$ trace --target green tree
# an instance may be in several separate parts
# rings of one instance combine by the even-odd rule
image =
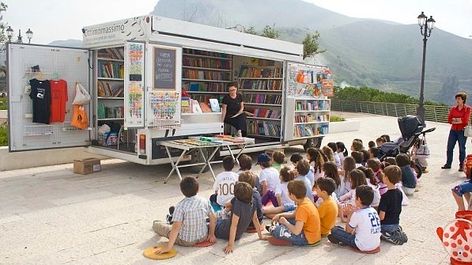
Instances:
[[[7,35],[6,37],[5,31],[7,26],[5,22],[4,24],[3,17],[3,15],[0,15],[0,43],[2,43],[3,44],[7,39]],[[6,11],[8,7],[4,2],[0,2],[0,12],[4,12]]]
[[[316,31],[312,33],[307,33],[302,43],[303,43],[303,48],[304,46],[303,57],[304,59],[311,56],[325,52],[327,50],[321,50],[319,46],[319,42],[320,34],[318,31]]]
[[[262,36],[274,39],[277,39],[280,35],[279,30],[278,32],[275,28],[275,24],[271,25],[273,26],[267,25],[265,26],[261,35]]]

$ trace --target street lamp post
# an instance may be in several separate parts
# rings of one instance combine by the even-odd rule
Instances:
[[[12,26],[8,26],[8,27],[6,30],[7,35],[8,39],[8,42],[12,42],[12,39],[14,31],[11,27]],[[32,36],[33,38],[33,33],[29,27],[28,30],[26,32],[26,36],[28,39],[28,44],[32,43],[31,42]],[[21,44],[22,42],[23,44],[23,36],[21,35],[21,31],[20,29],[17,37],[17,41],[16,42]]]
[[[417,116],[421,121],[424,126],[425,124],[425,119],[424,96],[424,85],[425,71],[426,49],[427,39],[431,36],[431,32],[434,27],[435,21],[432,16],[428,19],[424,12],[420,12],[422,13],[418,17],[418,24],[420,27],[420,32],[423,37],[423,51],[422,64],[421,79],[420,88],[419,105],[417,109]]]

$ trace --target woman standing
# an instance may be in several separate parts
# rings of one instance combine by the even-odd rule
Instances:
[[[460,92],[455,95],[456,105],[450,109],[448,117],[448,123],[452,124],[448,139],[447,148],[447,160],[445,165],[440,168],[445,169],[450,169],[451,167],[453,156],[453,151],[457,141],[459,145],[459,171],[464,171],[465,150],[465,146],[467,138],[464,134],[464,128],[469,124],[471,108],[465,104],[467,96],[465,92]]]
[[[246,124],[246,117],[244,111],[244,103],[241,94],[237,93],[237,83],[230,83],[228,88],[229,94],[224,96],[222,103],[222,116],[224,123],[228,124],[236,128],[238,137],[246,136],[247,125]]]

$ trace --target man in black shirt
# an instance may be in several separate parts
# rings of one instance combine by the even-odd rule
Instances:
[[[382,195],[378,209],[381,222],[381,230],[382,234],[381,238],[396,245],[400,245],[408,241],[406,234],[402,230],[399,224],[399,221],[402,207],[403,193],[394,185],[399,182],[402,176],[401,170],[397,165],[392,165],[385,168],[384,171],[383,182],[387,185],[388,191]]]
[[[246,124],[246,118],[244,112],[244,103],[241,94],[237,93],[237,83],[231,83],[228,88],[229,94],[224,96],[222,103],[222,115],[224,122],[234,127],[238,130],[238,136],[246,136],[247,125]]]
[[[30,80],[31,91],[29,95],[33,102],[33,123],[39,123],[50,124],[50,110],[51,96],[50,85],[49,80],[42,81],[37,79]]]

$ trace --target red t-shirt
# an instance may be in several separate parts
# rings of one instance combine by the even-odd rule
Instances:
[[[66,104],[68,100],[67,82],[64,80],[50,80],[51,97],[50,110],[51,110],[50,117],[50,122],[64,122],[65,118],[66,108]]]
[[[451,126],[451,130],[459,131],[464,129],[467,125],[469,122],[471,111],[471,110],[470,106],[466,105],[465,104],[463,108],[459,110],[460,109],[456,106],[452,107],[449,112],[448,119],[448,123],[452,124],[452,128]],[[459,124],[453,124],[452,123],[452,118],[460,118],[462,122]]]

